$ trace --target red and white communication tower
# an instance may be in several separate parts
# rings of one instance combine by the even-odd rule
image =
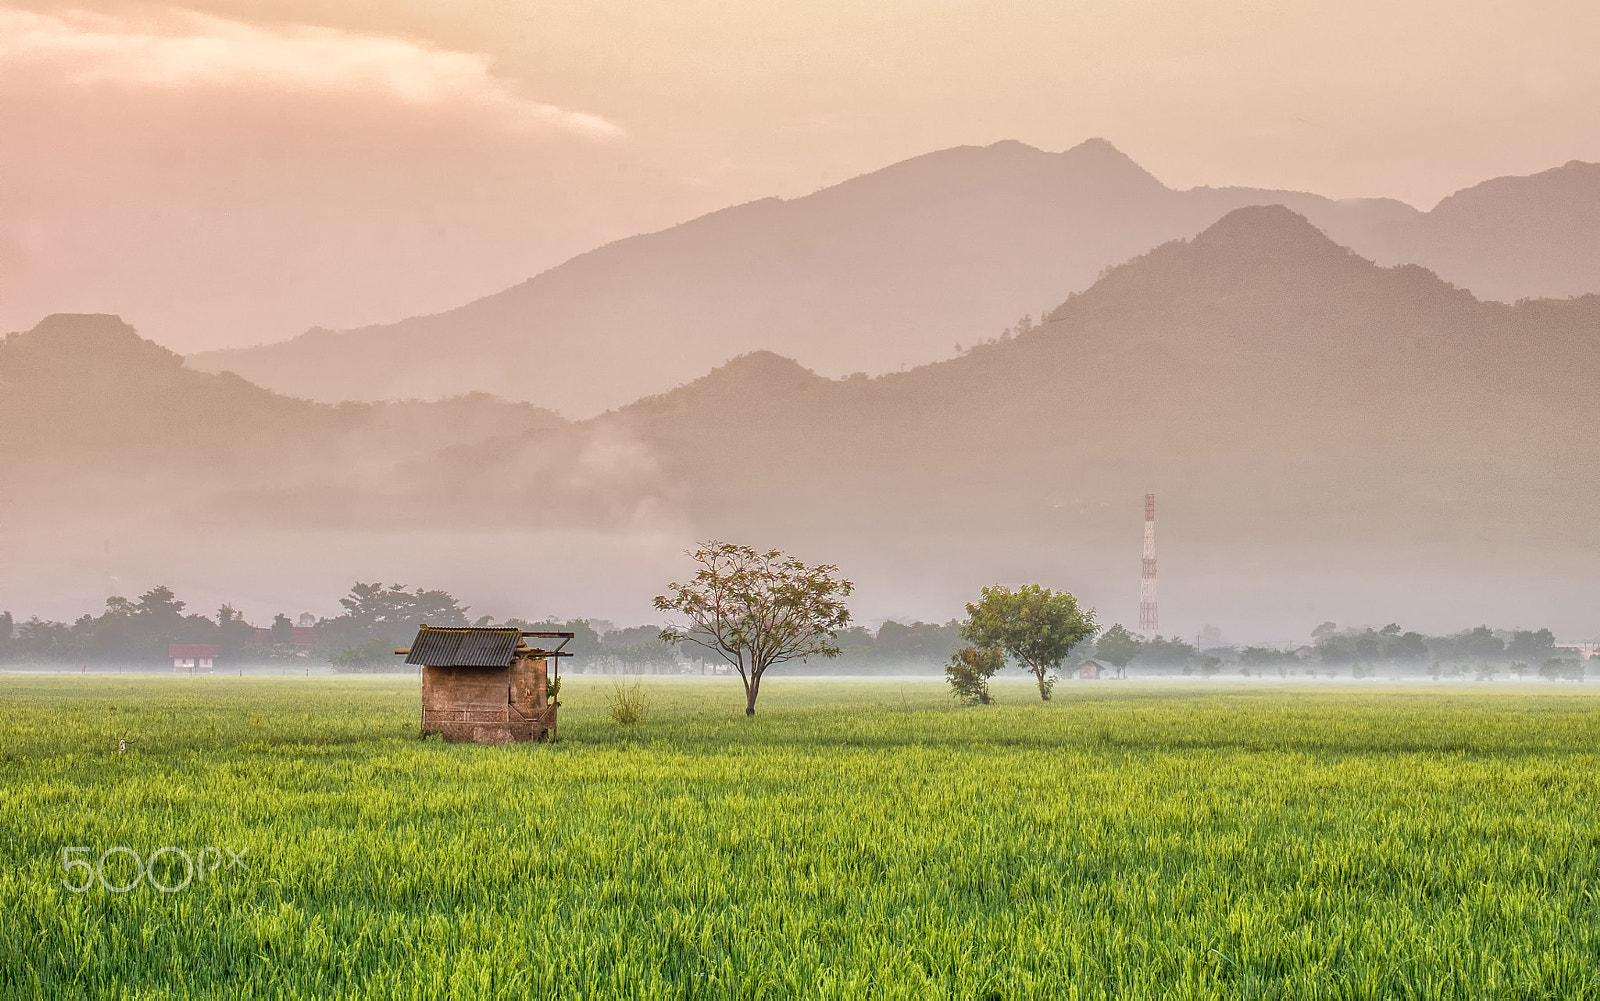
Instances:
[[[1145,516],[1142,567],[1140,586],[1139,628],[1141,632],[1153,633],[1158,627],[1156,584],[1155,515],[1155,495],[1148,492],[1145,496]]]

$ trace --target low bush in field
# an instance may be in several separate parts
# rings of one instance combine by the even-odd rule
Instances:
[[[608,713],[612,721],[620,725],[631,726],[643,722],[647,714],[647,700],[642,691],[641,683],[637,678],[630,682],[618,678],[613,680],[613,690],[608,699]]]

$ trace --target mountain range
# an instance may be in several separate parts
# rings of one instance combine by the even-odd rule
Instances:
[[[1246,188],[1169,188],[1104,140],[1093,139],[1058,154],[1011,142],[933,152],[792,200],[771,198],[727,209],[662,231],[610,243],[497,294],[444,313],[349,331],[314,330],[283,343],[195,355],[188,364],[205,372],[231,371],[275,391],[322,401],[434,398],[477,391],[529,401],[572,417],[588,417],[686,382],[731,357],[768,349],[826,375],[882,374],[946,358],[1088,287],[1107,268],[1173,239],[1192,237],[1237,207],[1285,204],[1335,239],[1381,264],[1419,263],[1486,300],[1566,296],[1600,291],[1600,166],[1576,162],[1532,176],[1498,178],[1454,194],[1426,213],[1389,199],[1335,201],[1314,194]]]
[[[195,579],[249,581],[264,591],[304,593],[310,577],[334,593],[360,573],[512,596],[531,589],[625,617],[675,573],[674,552],[695,539],[726,537],[837,563],[862,583],[861,600],[880,613],[954,614],[982,583],[1036,580],[1077,591],[1109,620],[1131,618],[1144,490],[1158,494],[1164,603],[1185,627],[1216,620],[1263,635],[1325,619],[1401,618],[1436,631],[1493,619],[1593,634],[1600,445],[1600,296],[1504,303],[1482,300],[1417,265],[1381,266],[1340,245],[1288,207],[1236,208],[1192,238],[1169,241],[1112,269],[1028,326],[902,373],[829,379],[773,351],[746,353],[680,386],[581,421],[481,396],[435,403],[326,405],[281,397],[231,376],[193,372],[110,317],[60,317],[0,344],[0,459],[11,473],[0,495],[0,519],[44,529],[40,552],[0,554],[41,577],[81,573],[99,537],[150,572],[180,562]]]

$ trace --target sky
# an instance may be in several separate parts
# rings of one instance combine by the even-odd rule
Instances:
[[[0,3],[0,331],[26,329],[51,312],[117,312],[150,338],[182,352],[277,341],[314,326],[345,328],[442,310],[509,286],[588,248],[761,196],[796,196],[932,149],[1015,139],[1052,151],[1101,135],[1173,187],[1233,184],[1302,189],[1337,197],[1391,196],[1427,209],[1448,193],[1496,175],[1533,173],[1574,159],[1600,161],[1599,6],[1587,0],[1529,3],[1414,0],[1249,3],[1182,0],[1023,0],[1007,3],[942,0],[450,0],[219,0],[185,5]]]

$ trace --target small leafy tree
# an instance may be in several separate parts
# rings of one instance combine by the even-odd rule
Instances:
[[[953,654],[945,669],[947,679],[956,697],[966,704],[992,704],[993,700],[988,684],[989,679],[1005,665],[1005,652],[996,647],[978,647],[969,645],[958,650]]]
[[[965,606],[969,616],[961,629],[961,637],[976,646],[999,648],[1033,674],[1037,682],[1041,699],[1047,702],[1056,679],[1054,674],[1075,644],[1093,638],[1097,630],[1093,610],[1080,610],[1074,595],[1031,584],[1014,590],[999,585],[983,588],[979,602]]]
[[[1127,665],[1139,655],[1143,648],[1142,639],[1118,623],[1106,630],[1096,642],[1095,652],[1097,658],[1113,665],[1117,670],[1119,676],[1124,675]]]
[[[700,566],[688,583],[669,583],[669,594],[656,596],[654,606],[661,611],[681,615],[686,621],[681,625],[668,624],[659,635],[665,643],[693,642],[718,656],[737,670],[746,691],[746,716],[754,716],[762,676],[773,665],[796,659],[839,656],[836,633],[849,624],[850,614],[844,600],[855,587],[832,565],[808,565],[777,550],[758,552],[748,546],[712,541],[687,554]]]

